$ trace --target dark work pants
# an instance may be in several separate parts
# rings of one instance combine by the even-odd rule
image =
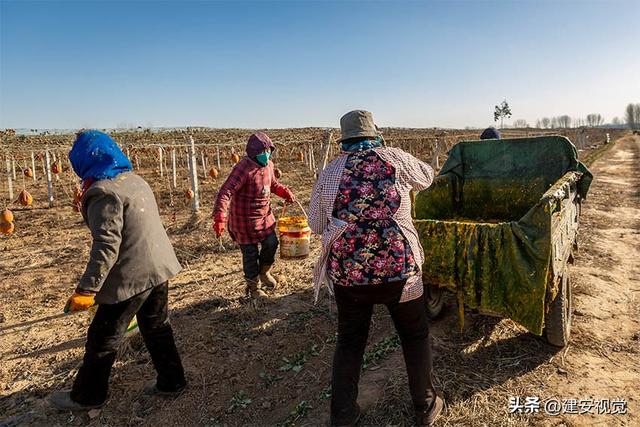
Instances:
[[[430,407],[436,395],[432,379],[432,359],[430,338],[424,296],[407,302],[399,303],[404,282],[379,285],[346,287],[335,285],[334,289],[338,313],[338,335],[333,364],[332,380],[331,425],[345,425],[354,421],[359,379],[374,304],[384,304],[389,311],[401,341],[408,377],[409,387],[415,410],[424,411]]]
[[[162,391],[177,391],[186,385],[182,364],[177,350],[168,316],[168,283],[166,282],[118,304],[100,304],[88,331],[84,358],[75,380],[71,393],[72,399],[78,403],[89,405],[103,404],[107,397],[109,376],[118,350],[130,321],[136,314],[139,329],[157,372],[157,388]]]
[[[275,257],[277,250],[279,244],[276,235],[274,231],[263,240],[260,244],[260,249],[258,244],[240,245],[243,258],[243,267],[244,277],[248,279],[254,279],[259,276],[262,267],[272,265],[275,261]]]

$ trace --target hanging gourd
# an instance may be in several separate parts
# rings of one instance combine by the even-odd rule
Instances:
[[[24,169],[23,172],[26,177],[31,178],[33,177],[33,172],[31,168],[29,167],[28,167]]]
[[[185,191],[185,197],[190,200],[194,198],[195,194],[194,194],[193,190],[189,189]]]
[[[18,201],[21,205],[26,206],[31,206],[33,201],[33,197],[32,196],[28,191],[24,190],[22,190],[19,195],[18,197]]]
[[[208,173],[211,178],[216,179],[218,177],[219,173],[217,169],[213,167],[209,170],[209,173]]]
[[[52,165],[52,167],[51,169],[54,174],[60,174],[62,171],[62,166],[60,162],[59,161],[55,161]]]
[[[234,152],[231,156],[231,161],[235,164],[237,164],[240,160],[240,158],[238,154]]]
[[[13,222],[14,218],[14,216],[10,209],[4,209],[0,214],[0,223],[9,223]]]
[[[276,179],[279,179],[282,175],[282,171],[278,168],[277,167],[274,171],[274,175]]]
[[[0,223],[0,233],[6,235],[12,234],[15,228],[14,224],[12,222],[6,223],[2,222],[4,223]]]

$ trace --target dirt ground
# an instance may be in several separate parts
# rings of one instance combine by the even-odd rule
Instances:
[[[320,245],[315,239],[310,259],[299,261],[278,261],[276,273],[282,284],[262,307],[255,309],[244,297],[239,251],[227,240],[222,250],[212,237],[209,218],[216,182],[205,182],[203,215],[191,217],[185,201],[173,194],[173,207],[168,189],[158,190],[163,219],[185,270],[171,283],[170,299],[172,322],[190,384],[186,392],[174,400],[143,396],[141,387],[155,375],[139,335],[129,337],[112,372],[110,398],[104,408],[85,414],[59,413],[49,407],[44,399],[51,391],[70,386],[83,353],[84,337],[91,313],[61,316],[62,307],[82,272],[89,248],[89,234],[79,215],[68,208],[14,210],[17,230],[13,237],[0,242],[0,425],[204,425],[322,425],[327,422],[331,361],[335,343],[336,307],[324,294],[314,306],[311,285],[311,270]],[[571,345],[559,350],[510,321],[468,312],[464,333],[457,332],[452,300],[447,312],[432,324],[436,380],[450,407],[436,425],[567,425],[639,425],[640,339],[640,167],[640,137],[623,137],[592,166],[595,178],[581,217],[579,249],[572,271],[574,294],[574,325]],[[365,413],[360,425],[411,425],[412,418],[401,352],[387,312],[380,308],[374,316],[359,397]],[[508,414],[509,397],[552,399],[627,399],[626,415],[582,415]],[[306,206],[314,178],[285,164],[283,182],[292,186]]]

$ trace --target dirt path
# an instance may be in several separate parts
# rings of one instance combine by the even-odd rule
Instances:
[[[559,397],[607,399],[622,398],[629,402],[629,414],[625,417],[597,416],[565,416],[563,421],[596,425],[640,425],[640,194],[640,137],[623,139],[592,167],[595,179],[581,219],[582,234],[580,239],[581,247],[572,272],[575,292],[574,331],[571,344],[564,353],[567,375],[550,381],[548,391]]]

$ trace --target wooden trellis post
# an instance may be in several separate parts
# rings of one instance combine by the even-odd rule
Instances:
[[[201,162],[203,174],[203,176],[207,177],[206,165],[204,149],[203,151],[202,149],[200,153],[201,157]]]
[[[36,175],[35,158],[34,153],[35,152],[31,151],[31,162],[32,166],[33,180],[36,181]]]
[[[172,150],[172,178],[173,188],[176,189],[177,187],[176,165],[176,150],[174,147]]]
[[[6,160],[7,181],[8,183],[8,191],[9,201],[12,202],[14,197],[13,190],[13,186],[11,168],[11,163],[9,158],[7,155]]]
[[[434,155],[433,156],[431,163],[432,168],[436,171],[439,169],[439,160],[438,158],[440,150],[440,145],[438,139],[435,139]]]
[[[160,176],[162,177],[164,176],[163,163],[163,152],[162,147],[160,147],[158,148],[159,160],[159,166]]]
[[[323,171],[326,166],[328,159],[330,150],[333,142],[332,133],[331,131],[327,131],[325,135],[323,151],[320,163],[316,173],[316,177],[319,177],[321,172]]]
[[[220,172],[221,168],[220,157],[220,153],[219,146],[216,146],[216,156],[217,168]]]
[[[49,208],[53,207],[54,198],[53,191],[53,186],[51,177],[50,160],[50,156],[49,151],[47,148],[45,151],[45,173],[47,182],[48,200],[48,204]]]
[[[195,149],[195,143],[193,137],[189,135],[189,144],[188,148],[189,154],[189,168],[191,180],[191,188],[194,194],[192,201],[192,208],[194,212],[198,212],[200,207],[198,189],[197,162],[196,154]]]
[[[12,158],[12,168],[13,180],[17,180],[16,170],[15,163],[15,158]]]
[[[53,162],[56,162],[57,160],[56,154],[55,151],[52,152]],[[55,176],[56,181],[60,181],[58,180],[60,179],[58,174],[54,174]],[[47,162],[48,166],[48,167],[50,171],[51,166],[48,160]]]

